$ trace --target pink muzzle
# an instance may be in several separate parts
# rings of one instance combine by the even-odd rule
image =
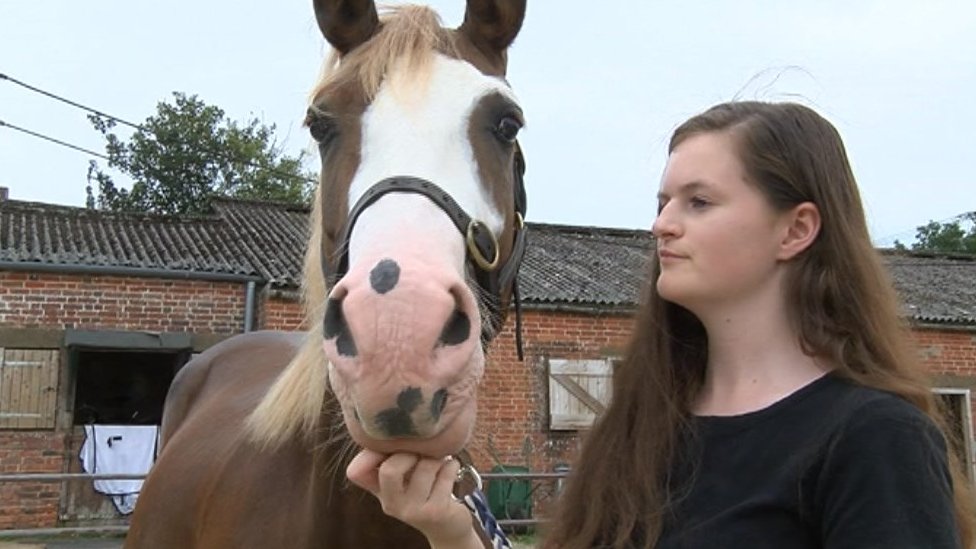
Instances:
[[[474,392],[483,371],[484,360],[480,345],[480,315],[473,294],[457,273],[449,269],[434,268],[418,257],[401,255],[396,260],[388,257],[362,258],[336,285],[327,304],[324,327],[324,351],[331,364],[330,382],[343,408],[350,431],[360,444],[374,447],[376,442],[406,439],[428,439],[443,435],[460,416],[473,416]],[[466,438],[470,425],[465,425],[457,435]]]

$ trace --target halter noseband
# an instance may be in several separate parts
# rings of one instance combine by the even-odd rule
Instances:
[[[500,331],[504,317],[501,308],[501,294],[504,289],[511,287],[516,317],[516,344],[519,361],[523,359],[521,331],[521,307],[517,276],[525,251],[525,231],[524,219],[527,204],[523,177],[526,164],[520,148],[516,142],[514,162],[514,194],[515,218],[513,243],[511,253],[504,263],[500,263],[500,248],[496,237],[482,221],[471,218],[449,194],[428,180],[409,176],[400,176],[383,179],[367,190],[350,211],[347,221],[336,244],[337,256],[331,263],[326,253],[322,253],[322,269],[328,284],[333,285],[348,272],[348,243],[353,228],[360,214],[383,195],[395,192],[420,194],[429,199],[446,214],[464,237],[466,244],[466,261],[471,265],[475,279],[486,297],[486,305],[491,314],[491,328],[483,327],[481,340],[486,343],[492,340]]]

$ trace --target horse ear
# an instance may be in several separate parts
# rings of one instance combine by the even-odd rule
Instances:
[[[526,8],[526,0],[467,0],[466,10],[463,22],[458,30],[466,36],[485,53],[494,54],[502,54],[514,40],[522,25]]]
[[[318,25],[323,35],[334,48],[344,55],[356,47],[370,39],[379,29],[379,20],[374,0],[313,0],[314,9]]]

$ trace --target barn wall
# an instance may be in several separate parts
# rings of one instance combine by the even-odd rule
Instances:
[[[35,473],[63,473],[64,461],[65,436],[52,431],[37,432],[0,431],[0,474]],[[0,483],[0,529],[47,527],[52,527],[56,525],[61,485],[55,483],[32,483]]]
[[[300,305],[296,301],[274,297],[268,297],[263,301],[261,309],[260,322],[260,329],[290,331],[299,331],[304,329],[304,319]]]
[[[245,292],[243,283],[17,272],[0,272],[0,346],[9,349],[57,348],[62,344],[64,331],[68,329],[191,333],[195,340],[214,341],[241,331],[244,321]],[[70,461],[78,458],[69,449],[63,425],[57,428],[38,430],[0,429],[0,473],[67,473]],[[0,528],[52,527],[57,525],[61,486],[56,483],[0,484]],[[65,406],[65,369],[62,364],[59,374],[59,415]]]
[[[554,466],[571,462],[580,443],[576,432],[548,432],[548,388],[547,359],[598,359],[622,356],[631,324],[629,315],[536,311],[523,311],[523,339],[525,343],[525,361],[520,363],[517,359],[512,318],[490,348],[484,381],[479,389],[479,409],[477,430],[471,449],[477,462],[486,470],[497,464],[528,466],[532,471],[552,471]]]
[[[101,276],[44,274],[17,272],[0,272],[0,325],[7,327],[41,327],[51,329],[88,329],[231,334],[241,331],[244,321],[244,287],[242,283]]]
[[[960,376],[969,379],[976,375],[976,332],[969,330],[953,330],[936,326],[921,326],[915,328],[912,333],[914,343],[918,349],[923,362],[931,372],[950,378],[954,376]],[[972,379],[972,383],[976,383],[976,379]]]
[[[70,329],[193,333],[195,338],[210,336],[210,342],[242,331],[245,293],[241,283],[0,272],[0,340],[0,347],[11,348],[10,334],[22,334],[25,346],[57,348],[59,340],[51,335]],[[526,310],[523,315],[524,363],[516,359],[513,318],[490,348],[484,381],[479,390],[479,416],[471,450],[480,469],[487,470],[497,464],[528,466],[532,471],[552,471],[558,464],[570,464],[579,448],[579,433],[548,431],[548,382],[546,364],[547,359],[598,359],[621,356],[631,325],[630,315]],[[937,385],[976,389],[976,332],[936,326],[917,326],[912,333],[922,358]],[[29,472],[64,472],[77,456],[69,455],[65,432],[54,430],[0,430],[0,473]],[[0,486],[0,528],[48,527],[57,525],[60,485],[12,484]],[[302,316],[298,302],[261,292],[259,296],[257,329],[301,330]]]
[[[917,326],[912,332],[913,340],[923,363],[931,373],[934,387],[968,389],[973,393],[971,412],[976,419],[976,331],[965,329],[954,329],[937,326]]]

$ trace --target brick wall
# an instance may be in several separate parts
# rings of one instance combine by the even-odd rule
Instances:
[[[923,363],[934,376],[934,385],[949,388],[970,388],[976,397],[976,332],[960,330],[944,329],[934,326],[916,327],[912,333],[913,341],[919,352]],[[971,403],[973,419],[976,419],[976,398],[973,398]]]
[[[621,356],[631,325],[630,315],[526,310],[523,315],[524,363],[516,359],[513,318],[489,349],[485,378],[479,390],[478,424],[470,447],[480,469],[487,470],[497,463],[528,466],[532,471],[551,471],[556,464],[570,463],[578,450],[579,438],[576,432],[549,433],[546,359],[588,359]],[[241,283],[0,272],[0,326],[23,328],[133,330],[228,334],[239,333],[243,326],[245,287]],[[927,368],[961,385],[976,389],[976,333],[920,326],[912,333]],[[0,431],[0,473],[25,472],[65,472],[65,437],[64,433]],[[35,484],[0,485],[0,528],[56,526],[60,486]],[[262,293],[259,299],[258,329],[301,330],[302,316],[298,302]]]
[[[60,473],[64,471],[65,435],[52,432],[30,432],[0,431],[0,474],[31,473]],[[0,484],[0,529],[19,528],[51,527],[56,525],[60,498],[60,485],[56,483],[19,482]]]
[[[914,329],[912,333],[914,343],[917,347],[924,363],[932,373],[954,376],[976,376],[976,332],[969,331],[941,329],[934,327],[921,327]]]
[[[291,331],[296,331],[304,329],[303,322],[303,316],[300,304],[297,301],[271,297],[264,300],[261,305],[261,313],[259,326],[261,329]]]
[[[479,391],[479,411],[475,437],[470,446],[475,461],[485,470],[498,463],[527,466],[534,471],[552,471],[556,464],[570,462],[576,453],[579,441],[575,432],[549,432],[547,428],[548,414],[548,392],[547,359],[597,359],[619,356],[623,353],[631,324],[629,315],[598,315],[582,313],[523,311],[524,363],[517,360],[514,335],[514,319],[511,319],[489,350],[485,376]]]
[[[243,283],[37,273],[0,272],[0,326],[7,328],[77,329],[164,332],[189,332],[199,334],[232,334],[242,331],[244,320],[245,287]],[[61,473],[67,471],[64,455],[66,451],[65,433],[49,431],[0,431],[0,473]],[[60,484],[17,483],[0,485],[0,528],[52,527],[57,525],[60,491]]]
[[[57,329],[71,328],[231,334],[241,331],[243,326],[245,293],[243,283],[99,276],[24,273],[18,272],[0,272],[0,325],[7,327],[39,327]]]

